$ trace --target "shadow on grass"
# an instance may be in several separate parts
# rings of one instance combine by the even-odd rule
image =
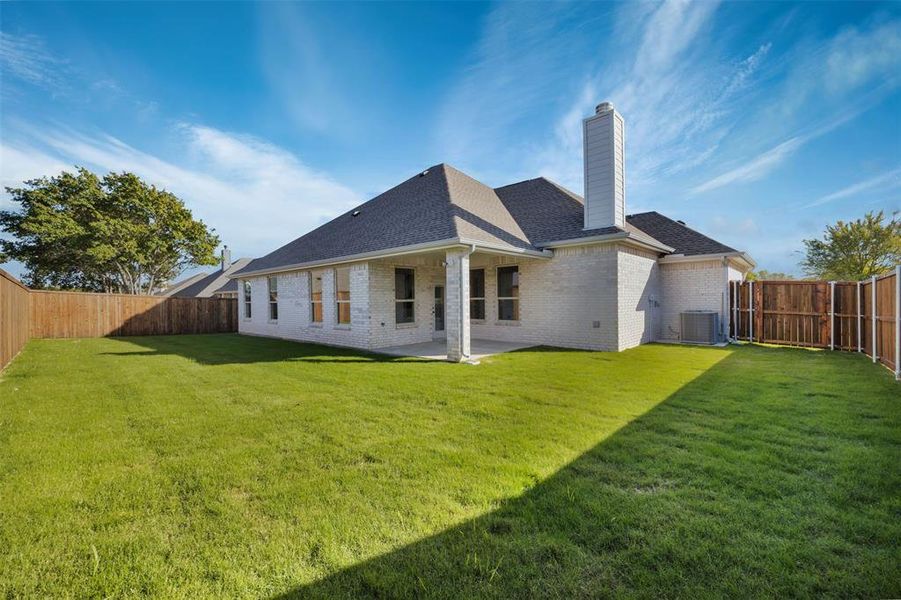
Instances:
[[[885,374],[866,362],[792,349],[743,348],[738,350],[564,468],[517,497],[501,502],[493,512],[287,592],[277,598],[400,597],[599,597],[629,595],[648,597],[793,596],[894,597],[901,595],[898,506],[899,475],[897,387]]]
[[[429,362],[413,357],[404,357],[365,352],[360,350],[269,338],[231,334],[199,334],[201,335],[144,336],[113,338],[148,349],[105,352],[100,354],[108,356],[135,357],[145,358],[153,356],[178,355],[205,365],[241,364],[294,361],[314,363],[391,363],[395,362],[414,363]]]

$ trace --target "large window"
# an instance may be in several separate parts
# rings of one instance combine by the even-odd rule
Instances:
[[[278,292],[277,288],[278,280],[277,276],[270,276],[268,279],[269,312],[269,319],[274,321],[278,319]]]
[[[396,324],[413,323],[415,319],[414,308],[415,299],[414,284],[414,270],[409,268],[395,268],[395,274]]]
[[[485,320],[485,269],[475,269],[470,271],[470,318],[477,320]]]
[[[243,283],[244,309],[244,319],[251,319],[251,283],[246,280]]]
[[[497,272],[498,319],[498,320],[507,321],[518,321],[520,317],[519,314],[519,275],[517,266],[509,266],[507,267],[498,267]]]
[[[335,281],[337,312],[337,324],[351,324],[350,283],[350,268],[344,268],[339,268],[335,270]]]
[[[311,321],[314,323],[323,323],[322,288],[322,272],[311,272],[310,298],[311,308]]]

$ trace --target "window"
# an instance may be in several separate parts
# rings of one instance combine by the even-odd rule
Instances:
[[[243,283],[244,305],[244,319],[251,319],[251,283],[246,280]]]
[[[351,324],[350,285],[350,268],[339,268],[335,270],[335,279],[337,310],[337,324]]]
[[[470,319],[481,320],[485,319],[485,269],[475,269],[470,271]]]
[[[322,296],[322,272],[312,272],[311,275],[310,298],[311,306],[311,321],[314,323],[323,323]]]
[[[508,267],[498,267],[497,272],[498,318],[498,320],[509,321],[518,321],[520,317],[519,314],[519,275],[517,266],[510,266]]]
[[[278,306],[277,295],[278,297],[277,284],[278,281],[277,276],[269,276],[268,281],[269,307],[269,319],[274,321],[278,319]]]
[[[396,324],[410,323],[414,323],[414,270],[407,268],[395,268],[395,276]]]

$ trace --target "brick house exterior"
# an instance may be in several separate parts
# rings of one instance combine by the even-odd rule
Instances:
[[[379,196],[231,274],[237,285],[240,315],[238,332],[371,350],[440,339],[446,340],[449,361],[466,360],[472,338],[616,352],[652,341],[679,341],[680,314],[687,309],[719,311],[722,333],[728,332],[728,281],[741,279],[755,263],[746,255],[655,212],[627,215],[625,210],[623,120],[606,102],[585,123],[585,199],[542,177],[493,189],[445,164],[433,166]]]

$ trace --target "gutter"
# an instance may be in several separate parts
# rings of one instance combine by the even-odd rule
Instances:
[[[585,245],[599,243],[611,243],[619,241],[633,244],[659,252],[670,253],[676,249],[660,243],[655,243],[638,237],[627,231],[621,231],[621,232],[561,240],[552,242],[542,243],[541,246],[550,248],[561,247]]]
[[[731,259],[736,261],[742,263],[750,269],[756,268],[756,262],[745,252],[734,251],[723,253],[715,253],[695,255],[673,254],[660,258],[658,262],[665,263],[695,262],[725,259],[726,260]]]
[[[241,271],[228,275],[229,279],[238,279],[291,271],[302,270],[374,259],[387,258],[421,253],[427,251],[445,250],[461,246],[474,247],[499,254],[505,254],[515,256],[525,256],[537,258],[549,258],[553,256],[552,251],[523,249],[487,242],[481,242],[458,237],[423,243],[332,258],[277,266],[272,268],[249,271]]]

